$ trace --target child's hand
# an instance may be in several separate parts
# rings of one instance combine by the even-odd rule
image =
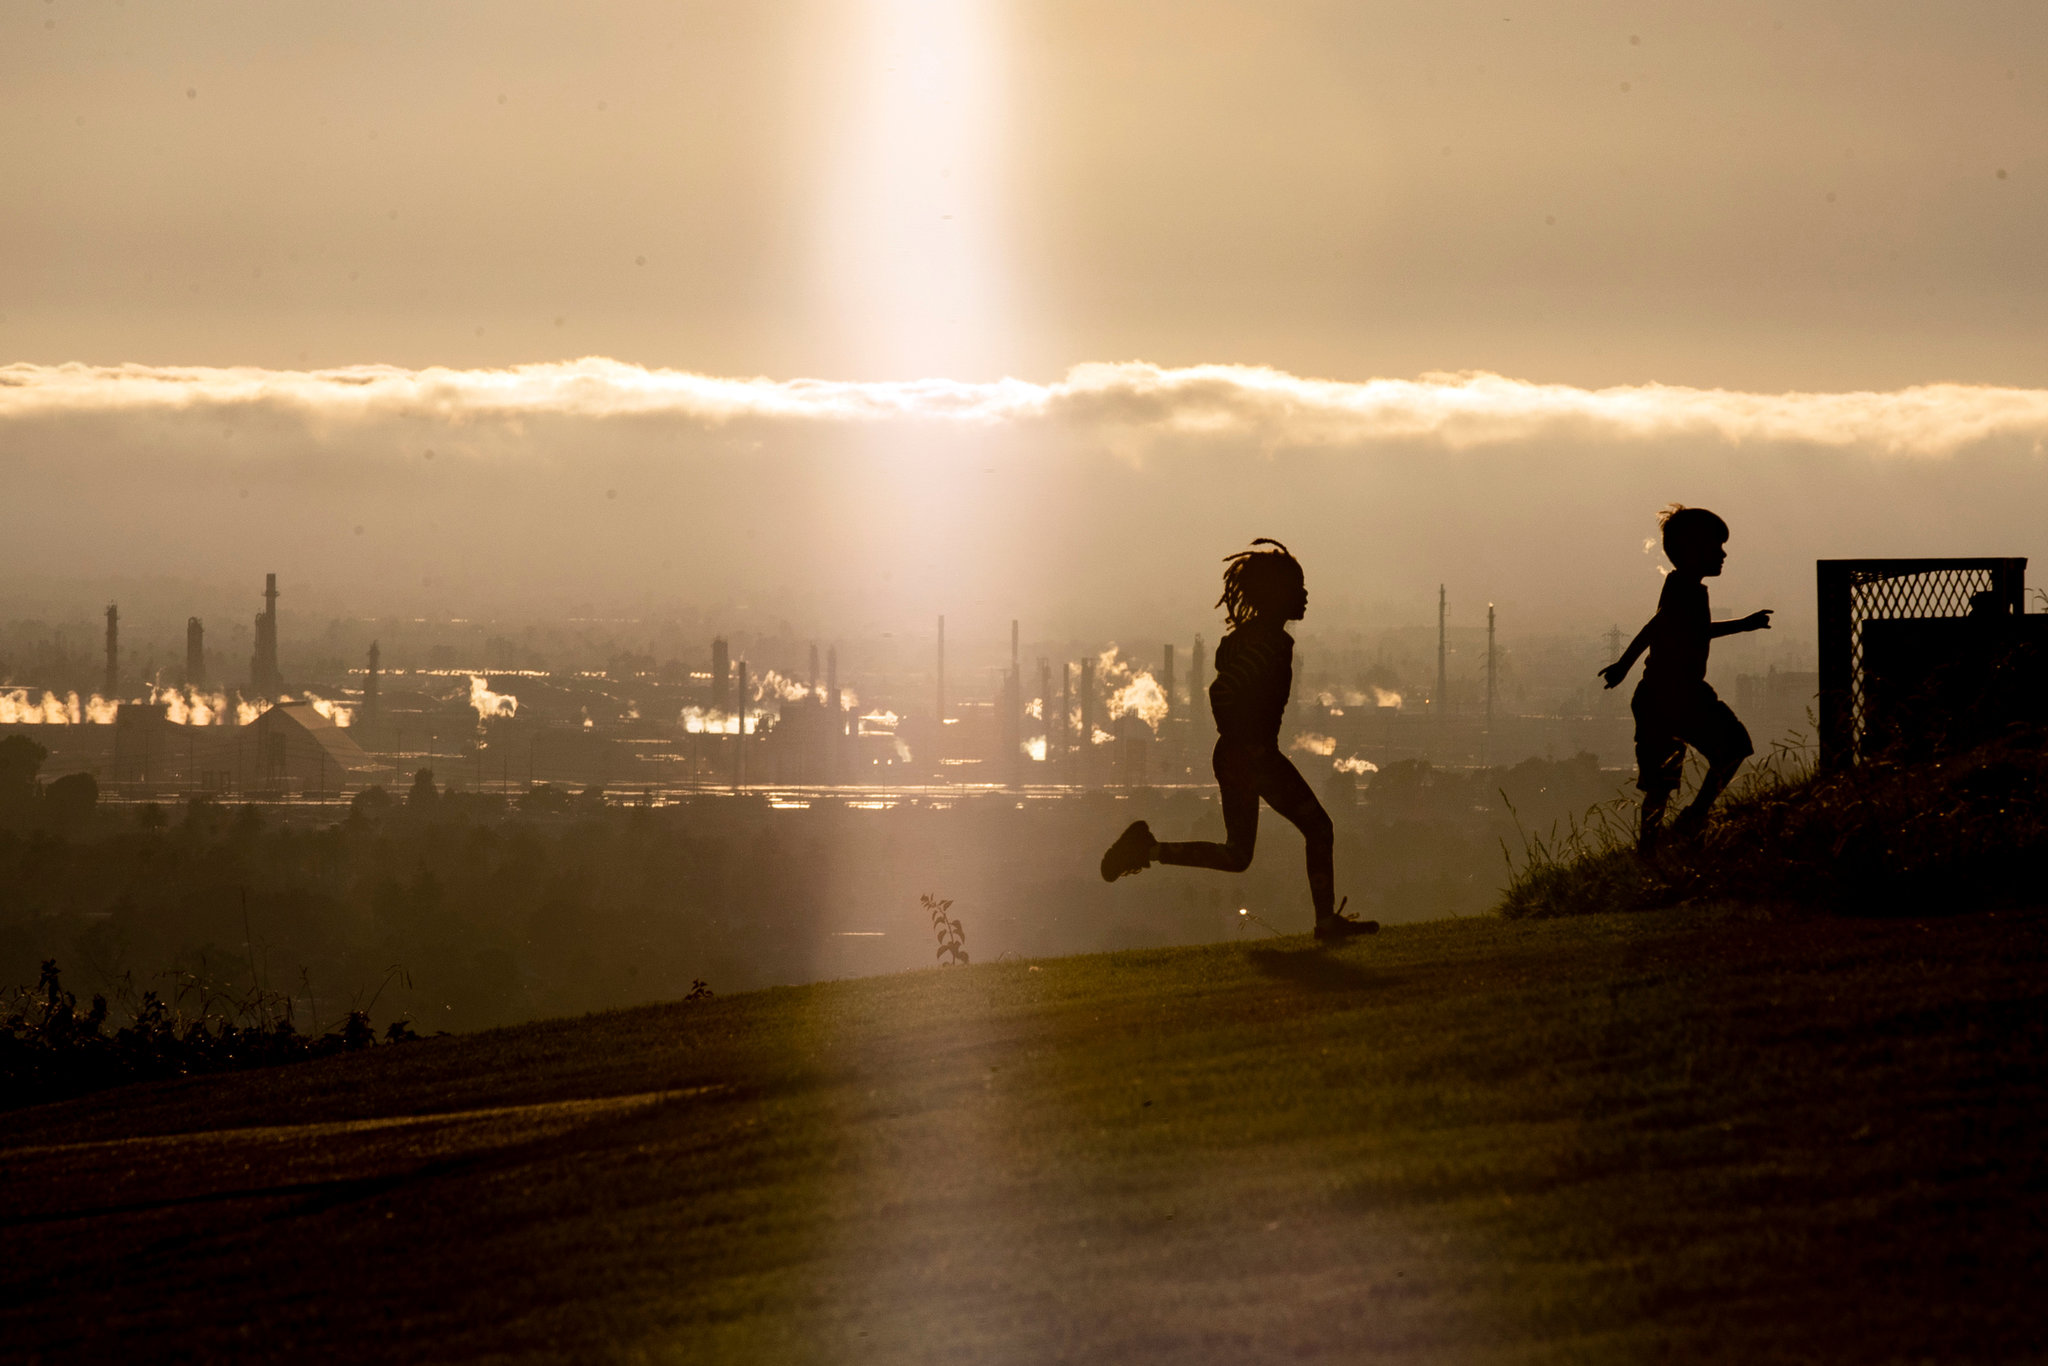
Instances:
[[[1625,679],[1629,670],[1629,666],[1626,662],[1618,661],[1598,671],[1598,675],[1605,680],[1605,687],[1610,690],[1619,686]]]
[[[1772,609],[1765,609],[1756,612],[1741,620],[1742,629],[1746,631],[1766,630],[1771,628]]]

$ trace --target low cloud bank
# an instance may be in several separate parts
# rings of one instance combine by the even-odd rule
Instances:
[[[1816,557],[1909,555],[2048,555],[2036,510],[2048,503],[2048,391],[1933,384],[1889,393],[1765,395],[1655,385],[1589,390],[1474,374],[1340,384],[1245,366],[1080,365],[1056,383],[863,383],[706,377],[593,359],[485,372],[364,366],[336,371],[14,365],[0,369],[0,468],[12,493],[0,518],[0,608],[32,615],[140,602],[143,588],[180,580],[161,608],[165,638],[179,639],[205,585],[244,622],[264,573],[278,572],[293,612],[479,616],[700,614],[707,628],[907,639],[942,612],[1005,634],[1011,617],[1077,639],[1181,640],[1213,628],[1220,559],[1257,536],[1278,536],[1311,566],[1313,630],[1398,621],[1433,625],[1439,584],[1463,613],[1494,603],[1518,627],[1597,633],[1640,618],[1658,590],[1654,513],[1672,500],[1715,508],[1736,530],[1716,603],[1778,608],[1779,640],[1807,630]]]
[[[1097,432],[1120,443],[1145,435],[1247,439],[1264,448],[1423,441],[1461,448],[1512,443],[1565,432],[1624,441],[1698,436],[1735,443],[1799,443],[1938,457],[1990,439],[2048,437],[2048,390],[1943,383],[1883,392],[1765,394],[1653,384],[1592,390],[1473,372],[1351,382],[1306,378],[1262,367],[1219,365],[1168,368],[1139,362],[1083,364],[1050,385],[1011,379],[982,383],[929,379],[867,383],[723,377],[652,369],[596,357],[491,370],[406,369],[378,364],[307,372],[236,368],[13,364],[0,368],[0,421],[71,414],[263,408],[320,421],[397,416],[463,422],[493,419],[665,417],[705,426],[745,421],[851,425],[907,421],[974,426],[1043,425]]]

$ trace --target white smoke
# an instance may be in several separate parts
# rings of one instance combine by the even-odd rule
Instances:
[[[468,704],[475,709],[481,721],[490,718],[510,718],[515,716],[518,708],[518,699],[514,695],[497,693],[491,690],[484,678],[475,674],[469,674]],[[586,716],[585,723],[587,728],[591,723]]]
[[[829,694],[824,685],[813,686],[787,677],[769,668],[753,681],[752,692],[754,701],[765,701],[771,698],[787,703],[800,702],[814,699],[821,702],[829,701]],[[850,712],[858,711],[859,699],[853,688],[840,688],[840,707]]]
[[[1034,761],[1042,762],[1046,759],[1048,746],[1046,738],[1042,736],[1028,738],[1021,743],[1020,748],[1025,755]]]
[[[880,734],[893,734],[900,724],[901,717],[892,711],[876,710],[860,716],[857,727],[858,733],[863,735]]]
[[[159,688],[152,686],[149,696],[150,704],[164,706],[167,719],[173,724],[206,726],[226,724],[231,708],[222,692],[209,693],[193,688]]]
[[[1369,698],[1375,706],[1399,708],[1403,701],[1402,694],[1371,685],[1369,694],[1358,689],[1346,687],[1321,690],[1317,695],[1320,705],[1341,715],[1344,708],[1365,706]]]
[[[1091,743],[1095,745],[1101,745],[1113,743],[1116,738],[1114,734],[1098,726],[1092,729]]]
[[[1045,712],[1044,705],[1044,699],[1033,697],[1025,707],[1026,714],[1033,719],[1043,721]]]
[[[0,724],[49,725],[108,724],[114,723],[120,702],[94,694],[82,701],[76,692],[68,692],[61,698],[46,690],[38,697],[32,697],[28,689],[15,688],[0,692]]]
[[[1295,736],[1290,747],[1296,750],[1325,757],[1333,755],[1337,746],[1337,740],[1333,737],[1312,732],[1303,732]]]
[[[1140,672],[1110,695],[1107,713],[1112,720],[1128,714],[1136,715],[1155,731],[1168,714],[1168,701],[1162,687],[1149,672]]]
[[[0,693],[0,724],[42,724],[57,725],[78,724],[81,719],[79,701],[75,692],[62,699],[45,690],[39,699],[32,698],[27,689],[13,689]]]
[[[788,678],[773,669],[763,671],[755,681],[752,692],[754,700],[763,701],[772,696],[784,702],[803,701],[811,696],[811,690],[807,685]]]
[[[683,708],[679,720],[688,734],[738,734],[742,722],[738,714],[691,705]]]
[[[351,726],[355,715],[355,708],[350,704],[325,699],[318,696],[309,690],[306,694],[306,699],[317,713],[325,717],[337,727],[344,728]],[[512,701],[516,708],[516,699],[505,699]]]
[[[1378,771],[1377,765],[1361,757],[1353,757],[1336,760],[1333,766],[1336,772],[1357,775],[1373,773]]]
[[[0,724],[102,725],[115,723],[124,700],[104,698],[96,693],[82,700],[74,691],[60,697],[46,690],[34,698],[27,689],[0,690]],[[273,705],[266,699],[247,700],[236,695],[232,703],[224,692],[151,685],[146,698],[135,699],[135,704],[161,708],[167,723],[184,726],[211,726],[232,724],[249,725]],[[351,726],[356,709],[352,704],[321,698],[309,691],[305,697],[315,710],[339,727]]]

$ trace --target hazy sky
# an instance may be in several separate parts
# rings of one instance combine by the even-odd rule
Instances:
[[[835,0],[831,3],[82,3],[54,0],[0,7],[2,356],[47,363],[496,365],[592,354],[722,375],[1053,379],[1077,361],[1250,362],[1345,379],[1471,368],[1588,385],[1649,381],[1762,389],[1887,387],[1938,379],[2033,383],[2048,336],[2048,274],[2040,264],[2048,189],[2048,8],[2035,3],[1424,4]]]
[[[1672,499],[1718,506],[1735,525],[1727,603],[1808,613],[1818,554],[2040,554],[2048,398],[2036,389],[2048,337],[2048,9],[2038,4],[1371,5],[841,0],[828,4],[91,4],[36,0],[0,8],[0,363],[0,573],[250,581],[271,568],[359,610],[478,611],[676,595],[783,612],[811,631],[971,612],[1091,630],[1204,618],[1218,557],[1260,533],[1298,544],[1323,607],[1425,618],[1435,583],[1570,628],[1647,610],[1655,589],[1651,512]]]

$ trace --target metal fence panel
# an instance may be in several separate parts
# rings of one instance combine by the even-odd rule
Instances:
[[[1980,595],[1989,594],[1998,611],[2018,616],[2024,609],[2025,557],[1817,560],[1817,594],[1820,685],[1820,757],[1823,770],[1836,770],[1861,758],[1868,715],[1863,653],[1863,625],[1876,620],[1967,618]]]

